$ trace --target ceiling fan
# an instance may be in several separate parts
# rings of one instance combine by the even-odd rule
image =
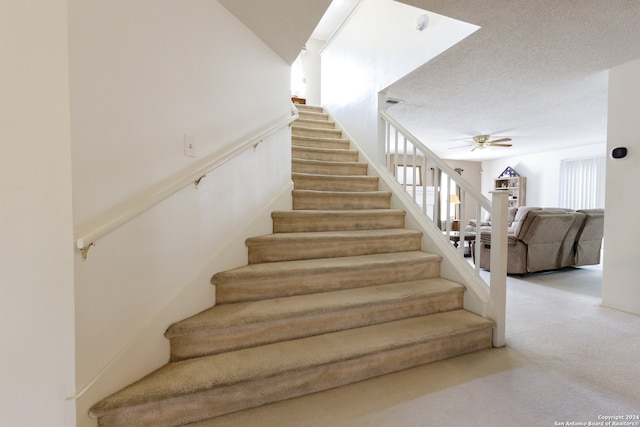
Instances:
[[[505,144],[505,142],[511,141],[511,138],[504,138],[492,140],[490,135],[479,135],[472,137],[472,143],[462,146],[451,148],[458,148],[471,146],[473,151],[477,149],[483,149],[487,147],[511,147],[513,144]]]

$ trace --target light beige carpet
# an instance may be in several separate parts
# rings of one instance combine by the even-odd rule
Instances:
[[[241,426],[269,427],[298,426],[318,427],[403,426],[552,426],[570,422],[597,422],[601,416],[640,414],[640,317],[600,306],[601,272],[596,266],[508,279],[507,347],[487,350],[343,387],[222,417],[196,425],[200,427],[218,427]]]

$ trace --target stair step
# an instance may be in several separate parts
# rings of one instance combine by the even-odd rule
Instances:
[[[301,136],[317,137],[328,138],[335,138],[339,139],[342,138],[342,131],[338,129],[319,129],[293,125],[291,128],[292,135]]]
[[[96,404],[89,412],[94,417],[101,417],[100,426],[141,425],[151,427],[181,425],[252,407],[324,390],[443,359],[490,347],[493,322],[463,310],[456,310],[330,333],[209,356],[168,364],[144,378]]]
[[[320,258],[328,258],[385,253],[415,251],[421,249],[421,242],[422,232],[415,230],[400,228],[399,229],[359,230],[289,233],[278,233],[249,238],[245,241],[248,249],[248,262],[251,264]]]
[[[329,114],[316,111],[304,111],[298,108],[299,112],[299,117],[302,119],[323,120],[329,120]]]
[[[411,251],[382,254],[277,262],[247,265],[215,274],[210,281],[216,286],[216,301],[221,304],[307,294],[400,282],[440,277],[440,256],[422,251]]]
[[[350,141],[347,139],[330,138],[314,137],[300,136],[292,135],[292,145],[299,146],[314,147],[318,148],[349,149],[350,145]]]
[[[322,175],[367,175],[368,163],[348,162],[336,162],[312,160],[292,159],[292,173],[324,174]]]
[[[390,208],[391,193],[386,191],[358,192],[339,192],[325,191],[303,190],[293,190],[293,210],[342,210],[365,209],[386,209]]]
[[[357,210],[307,210],[277,211],[272,213],[274,233],[283,233],[308,231],[312,232],[319,231],[358,230],[368,230],[394,228],[404,228],[405,211],[397,209],[359,209]]]
[[[357,162],[360,153],[356,150],[332,149],[297,146],[292,146],[292,158],[297,159],[328,161]]]
[[[308,128],[335,129],[335,122],[327,120],[321,120],[305,118],[299,118],[295,120],[293,125],[296,126]]]
[[[297,108],[299,112],[314,112],[321,113],[324,111],[323,107],[306,104],[296,104],[296,108]]]
[[[421,280],[336,291],[240,303],[218,305],[170,326],[165,335],[171,342],[171,360],[176,361],[292,339],[423,315],[462,308],[464,286],[441,278]]]
[[[292,179],[295,190],[335,191],[340,192],[351,192],[364,191],[373,192],[378,190],[379,178],[374,176],[356,175],[323,175],[304,173],[292,173]]]

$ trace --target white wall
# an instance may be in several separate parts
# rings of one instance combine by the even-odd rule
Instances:
[[[307,105],[321,105],[321,60],[320,51],[326,42],[312,38],[306,42],[306,52],[300,54],[292,67],[292,94],[306,99]]]
[[[640,256],[640,249],[638,242],[640,235],[640,226],[635,219],[635,214],[640,208],[636,187],[639,180],[640,166],[640,124],[639,116],[640,107],[640,59],[609,70],[609,103],[607,151],[609,154],[614,147],[628,147],[629,153],[625,158],[616,160],[609,157],[607,163],[606,201],[603,283],[603,304],[612,307],[638,314],[640,314],[640,293],[638,260]]]
[[[74,191],[74,211],[76,223],[82,224],[114,205],[193,163],[197,160],[183,155],[183,135],[193,136],[200,155],[213,153],[261,124],[252,122],[251,117],[262,117],[265,122],[279,118],[287,111],[288,101],[282,93],[282,78],[289,75],[289,66],[216,1],[196,0],[183,4],[168,0],[145,0],[133,2],[118,0],[107,2],[70,0],[70,56]]]
[[[482,162],[482,192],[490,198],[489,192],[493,189],[495,179],[509,166],[516,170],[520,175],[526,177],[526,206],[559,207],[559,190],[560,164],[561,160],[600,156],[605,155],[606,143],[601,143],[566,149],[513,157],[509,157]]]
[[[68,79],[67,20],[66,0],[37,0],[26,2],[0,0],[0,295],[0,322],[3,326],[0,362],[0,425],[5,426],[75,426],[73,402],[65,402],[65,398],[74,394],[74,335],[71,173]]]
[[[76,228],[81,228],[106,211],[205,157],[225,150],[234,142],[271,122],[289,115],[290,66],[216,1],[196,0],[184,3],[168,0],[112,1],[69,0],[71,119],[74,215]],[[214,304],[215,295],[209,280],[214,273],[246,263],[245,234],[270,233],[271,221],[265,206],[290,204],[290,135],[287,127],[208,174],[197,189],[191,184],[127,224],[98,240],[85,261],[76,252],[76,384],[78,425],[92,425],[85,412],[96,401],[168,361],[168,342],[162,335],[169,324]],[[183,135],[194,137],[199,158],[183,156]],[[256,220],[257,228],[246,228]]]
[[[373,161],[380,161],[377,147],[378,107],[378,93],[475,31],[479,27],[429,12],[429,25],[423,32],[415,30],[415,19],[426,11],[389,0],[363,0],[340,31],[328,43],[322,51],[322,102]]]

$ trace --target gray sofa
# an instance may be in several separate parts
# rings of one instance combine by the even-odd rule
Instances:
[[[513,212],[513,219],[509,225],[508,235],[507,274],[522,274],[553,270],[574,266],[599,264],[604,224],[604,209],[573,210],[557,208],[522,207],[520,208],[510,208],[509,220]],[[491,252],[491,233],[490,224],[481,224],[481,240],[475,243],[480,244],[480,267],[488,270],[490,266]],[[467,231],[473,231],[478,224],[470,221]],[[475,250],[471,252],[475,255]]]

